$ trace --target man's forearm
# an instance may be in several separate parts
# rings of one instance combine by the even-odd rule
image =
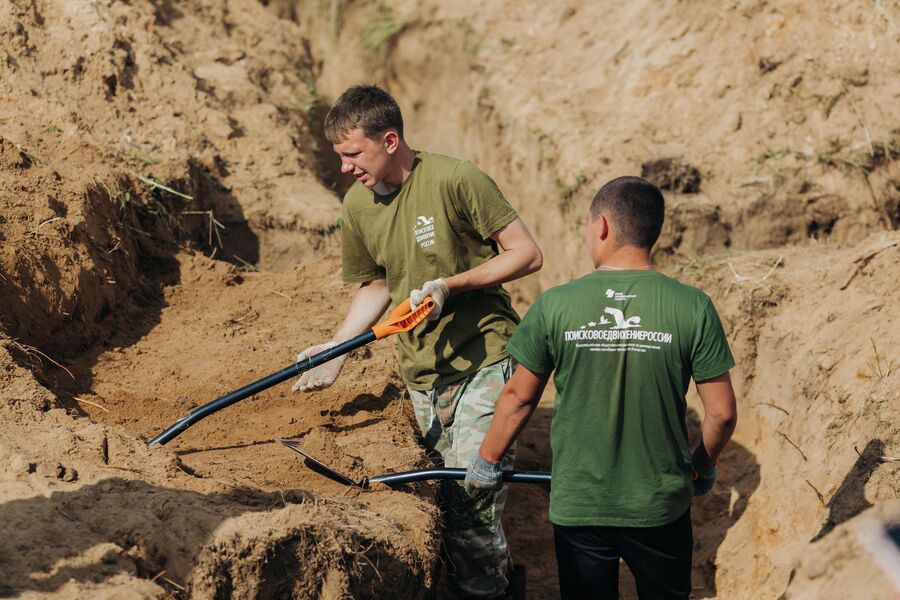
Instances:
[[[717,377],[697,383],[698,393],[704,406],[705,414],[701,428],[701,443],[697,450],[699,459],[707,466],[711,467],[715,465],[719,456],[734,432],[737,420],[736,400],[729,372],[725,372]]]
[[[498,462],[506,453],[516,438],[525,426],[536,408],[550,375],[534,373],[523,366],[519,365],[503,389],[496,404],[490,428],[482,443],[480,450],[483,457]]]
[[[507,250],[475,268],[453,276],[445,278],[451,294],[498,285],[523,277],[538,270],[542,263],[540,252],[527,248]]]
[[[339,343],[350,339],[370,329],[384,313],[390,303],[390,298],[385,279],[378,279],[364,284],[358,289],[351,302],[344,320],[335,332],[332,341]]]
[[[540,269],[543,261],[542,253],[521,218],[517,218],[490,236],[502,251],[499,255],[470,270],[445,278],[451,294],[498,285],[523,277]]]
[[[699,450],[701,459],[706,464],[711,466],[716,464],[721,453],[734,433],[736,423],[734,419],[717,419],[706,417],[701,426],[702,438]]]
[[[504,392],[497,402],[491,426],[481,445],[481,453],[485,458],[496,461],[501,460],[533,414],[537,406],[537,402],[523,402],[513,394]]]

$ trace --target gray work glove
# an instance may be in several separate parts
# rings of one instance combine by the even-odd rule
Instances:
[[[691,453],[692,464],[694,469],[693,484],[693,496],[702,496],[709,492],[714,486],[717,480],[718,470],[717,466],[710,467],[703,465],[699,458],[697,448]]]
[[[411,291],[410,296],[410,306],[414,311],[418,306],[427,296],[431,296],[435,304],[434,309],[427,315],[427,320],[433,321],[439,318],[444,304],[449,294],[449,287],[444,279],[438,279],[426,282],[419,289]]]
[[[467,494],[474,499],[481,499],[501,490],[503,485],[501,463],[488,460],[482,456],[480,451],[475,453],[467,469],[464,485]]]
[[[335,358],[319,366],[304,372],[292,387],[292,391],[312,391],[326,388],[332,385],[337,378],[346,359],[346,354]],[[335,341],[311,346],[299,353],[297,357],[297,363],[336,345]]]

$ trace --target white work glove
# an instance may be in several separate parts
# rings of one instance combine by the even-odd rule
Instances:
[[[308,371],[304,372],[292,387],[292,391],[312,391],[326,388],[332,385],[337,378],[348,355],[344,354]],[[297,357],[297,363],[336,345],[335,341],[311,346],[299,353]]]
[[[501,462],[487,459],[478,451],[473,456],[468,467],[464,481],[464,487],[469,496],[476,500],[484,498],[501,490],[503,486]]]
[[[439,318],[444,304],[449,294],[449,287],[444,279],[437,279],[431,281],[425,282],[420,289],[413,290],[410,294],[410,305],[413,310],[417,309],[419,305],[427,296],[431,296],[435,304],[434,309],[427,315],[427,320],[434,321]]]

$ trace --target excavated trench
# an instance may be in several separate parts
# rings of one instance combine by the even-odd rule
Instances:
[[[0,594],[41,593],[80,598],[120,592],[140,597],[427,597],[435,587],[440,524],[432,486],[415,484],[401,491],[348,489],[308,470],[277,438],[302,438],[305,450],[356,478],[428,464],[414,436],[389,342],[357,350],[342,382],[323,394],[291,394],[285,383],[201,422],[165,447],[149,449],[145,441],[198,405],[292,363],[297,351],[330,335],[346,308],[350,290],[341,283],[335,230],[342,182],[309,130],[322,120],[303,83],[313,72],[298,29],[273,18],[254,2],[225,4],[57,6],[51,3],[16,3],[0,20],[0,38],[10,53],[2,65],[3,126],[0,130],[0,373],[2,381],[0,525],[5,533],[0,571]]]
[[[359,81],[378,82],[396,97],[404,111],[407,136],[412,146],[470,158],[495,179],[534,233],[546,256],[543,272],[510,286],[522,312],[542,290],[588,272],[581,242],[583,215],[594,191],[609,177],[634,173],[650,178],[667,193],[667,222],[653,258],[665,272],[709,292],[720,309],[738,364],[734,372],[740,407],[740,429],[722,459],[722,476],[715,494],[695,502],[692,512],[695,532],[694,589],[695,597],[752,598],[790,596],[789,584],[808,545],[874,504],[900,497],[897,465],[880,457],[896,454],[898,446],[897,397],[889,388],[898,371],[887,368],[896,355],[896,316],[883,311],[898,296],[894,286],[900,157],[889,119],[880,123],[883,148],[848,160],[859,167],[841,170],[834,154],[823,153],[813,168],[766,164],[782,158],[775,152],[753,161],[753,177],[747,179],[726,160],[692,147],[689,140],[655,150],[618,132],[624,151],[607,148],[572,165],[572,146],[591,146],[591,129],[616,130],[608,121],[579,120],[577,107],[545,118],[527,96],[544,82],[534,69],[556,70],[552,55],[566,53],[565,33],[537,35],[543,15],[547,32],[576,23],[571,13],[591,23],[590,8],[569,7],[558,24],[553,10],[528,10],[527,32],[517,16],[499,10],[477,19],[461,9],[432,6],[390,13],[402,26],[383,45],[377,58],[346,50],[365,40],[372,20],[383,16],[364,9],[342,13],[339,28],[314,11],[294,15],[309,34],[316,55],[323,61],[318,85],[323,98],[334,98],[346,85]],[[551,598],[558,592],[545,491],[519,488],[512,493],[506,519],[514,557],[528,567],[529,595]],[[552,393],[548,393],[521,441],[518,466],[530,469],[548,468]],[[596,61],[606,49],[580,47],[559,60],[575,65]],[[696,437],[702,408],[696,395],[690,397],[689,431]],[[563,89],[579,91],[568,71],[554,82]],[[674,9],[666,30],[691,21]],[[703,155],[703,169],[671,156]],[[798,98],[783,100],[783,111],[798,112]],[[860,332],[880,332],[844,338],[847,327]],[[860,586],[877,598],[877,582]],[[684,26],[703,30],[703,16]],[[726,145],[739,132],[729,132],[717,142]],[[852,119],[857,108],[848,106],[843,119]],[[507,92],[522,87],[525,98]],[[760,142],[744,139],[749,151]],[[623,585],[624,598],[634,589]]]
[[[17,558],[3,571],[4,591],[35,590],[82,598],[105,585],[125,586],[144,596],[236,597],[383,596],[388,588],[411,598],[427,594],[433,582],[437,520],[432,489],[420,486],[401,492],[354,492],[309,471],[277,438],[300,438],[308,451],[357,478],[426,464],[400,397],[391,348],[386,343],[359,351],[343,382],[325,394],[291,395],[282,385],[211,417],[164,448],[147,449],[147,439],[197,406],[291,363],[294,350],[326,336],[336,325],[349,293],[336,276],[337,255],[325,253],[306,267],[286,273],[265,272],[217,260],[208,249],[208,227],[176,227],[184,213],[208,211],[217,199],[189,166],[186,177],[167,178],[164,185],[194,198],[189,206],[128,176],[86,185],[59,175],[52,163],[23,166],[19,149],[1,139],[3,177],[15,180],[23,216],[39,207],[27,200],[49,191],[63,217],[40,217],[57,224],[51,231],[20,237],[21,229],[4,227],[4,238],[24,245],[19,253],[3,255],[3,299],[4,431],[0,439],[8,484],[0,518]],[[56,272],[59,256],[68,257],[69,270]],[[18,214],[7,210],[4,223],[16,223]]]
[[[582,208],[605,177],[641,171],[665,187],[670,210],[656,258],[667,272],[706,290],[717,303],[734,349],[741,417],[738,434],[723,458],[718,492],[695,503],[695,597],[774,598],[784,593],[807,547],[873,504],[900,496],[898,466],[880,458],[898,454],[897,346],[898,257],[895,190],[898,162],[887,142],[866,168],[844,176],[826,162],[819,171],[767,172],[745,185],[728,173],[728,163],[683,147],[649,151],[603,120],[624,150],[595,149],[579,164],[570,150],[595,121],[539,113],[507,89],[552,89],[536,78],[513,86],[503,69],[523,69],[520,35],[532,40],[536,66],[556,46],[541,47],[555,26],[573,64],[587,60],[566,45],[579,22],[603,22],[586,7],[558,16],[548,7],[528,11],[538,33],[493,12],[478,22],[462,8],[427,5],[393,13],[371,3],[328,12],[319,3],[249,2],[222,9],[215,3],[136,8],[110,5],[119,20],[102,20],[89,10],[76,16],[98,28],[110,54],[37,81],[28,62],[54,46],[52,5],[23,6],[7,36],[23,48],[3,73],[18,84],[1,106],[24,123],[2,130],[3,211],[0,217],[4,399],[0,452],[6,467],[0,522],[17,554],[0,565],[1,592],[31,591],[86,598],[112,584],[145,597],[426,597],[436,587],[439,520],[433,487],[421,486],[398,492],[349,490],[308,471],[276,438],[302,438],[308,451],[356,478],[428,464],[414,435],[389,341],[357,351],[337,386],[319,394],[297,395],[285,383],[208,418],[162,449],[148,450],[143,442],[201,403],[289,364],[297,350],[327,337],[341,317],[352,289],[340,282],[335,222],[343,180],[320,132],[325,106],[349,83],[375,80],[400,100],[413,146],[468,157],[492,175],[531,228],[546,254],[544,271],[511,287],[522,312],[540,291],[587,271],[580,245]],[[556,578],[544,490],[518,487],[511,496],[506,523],[515,557],[528,567],[529,598],[556,597]],[[552,398],[549,393],[520,443],[519,468],[546,469]],[[63,119],[93,121],[90,142],[56,142],[50,128],[15,107],[27,101],[40,103],[64,130],[79,131]],[[135,109],[162,119],[132,130],[131,163],[110,149],[124,145],[121,118]],[[53,108],[55,86],[80,99],[87,118]],[[192,108],[171,113],[140,98],[147,91]],[[135,176],[138,171],[193,199],[188,202]],[[173,126],[192,134],[172,143],[159,132]],[[591,52],[633,60],[619,47]],[[691,397],[691,430],[703,411]],[[677,12],[668,15],[666,30],[680,29]],[[151,165],[152,154],[170,151],[167,162]],[[94,88],[102,84],[108,98],[95,101]],[[872,123],[876,139],[895,139]],[[110,169],[111,155],[129,166]],[[156,26],[131,30],[132,21]]]

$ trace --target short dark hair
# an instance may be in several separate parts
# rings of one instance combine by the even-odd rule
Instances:
[[[403,120],[399,106],[392,96],[377,86],[358,84],[349,88],[341,94],[329,111],[325,119],[324,128],[327,139],[333,143],[339,143],[352,129],[361,128],[365,135],[372,139],[390,129],[395,129],[403,139]]]
[[[631,245],[643,248],[651,248],[658,240],[664,220],[665,205],[663,196],[659,189],[648,181],[640,177],[624,176],[609,181],[598,191],[591,203],[590,210],[591,218],[595,219],[604,212],[609,218],[618,240],[621,244]]]

